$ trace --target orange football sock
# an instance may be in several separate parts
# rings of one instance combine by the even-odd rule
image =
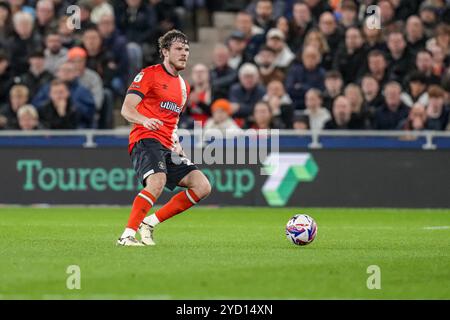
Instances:
[[[128,221],[127,227],[136,231],[148,212],[156,201],[155,197],[149,192],[144,189],[135,197],[133,204],[129,220]]]
[[[181,192],[172,197],[165,205],[158,210],[155,214],[159,221],[162,222],[188,209],[200,201],[200,199],[192,190],[188,189]]]

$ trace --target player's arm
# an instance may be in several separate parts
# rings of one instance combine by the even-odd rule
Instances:
[[[138,95],[133,93],[126,94],[126,96],[121,109],[121,114],[125,119],[131,123],[142,125],[146,128],[152,130],[157,130],[164,124],[160,120],[153,118],[148,118],[143,115],[137,111],[136,106],[141,102],[142,98]]]

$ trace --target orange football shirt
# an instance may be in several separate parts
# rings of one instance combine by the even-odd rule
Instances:
[[[129,152],[131,152],[135,143],[146,138],[152,138],[156,139],[164,146],[171,150],[174,144],[173,137],[177,129],[179,118],[185,107],[190,90],[189,84],[180,76],[174,76],[167,71],[163,64],[158,64],[142,69],[140,73],[136,76],[129,88],[126,94],[138,94],[143,100],[137,105],[137,111],[148,118],[155,118],[162,121],[163,125],[157,130],[150,130],[139,124],[133,124],[129,137]]]

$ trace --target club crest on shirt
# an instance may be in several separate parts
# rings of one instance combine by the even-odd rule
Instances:
[[[144,73],[145,72],[141,72],[134,78],[133,82],[140,82],[142,80]]]

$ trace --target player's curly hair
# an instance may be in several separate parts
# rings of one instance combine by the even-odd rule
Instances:
[[[161,58],[163,58],[162,50],[165,49],[169,50],[171,45],[175,42],[180,42],[185,44],[189,44],[189,41],[187,36],[182,32],[178,30],[174,29],[167,32],[162,36],[158,39],[159,50]]]

